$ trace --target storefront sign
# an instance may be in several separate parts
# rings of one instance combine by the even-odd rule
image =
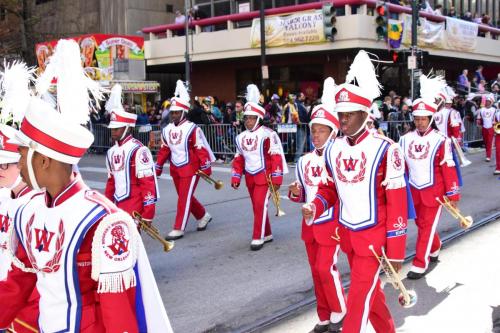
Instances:
[[[156,93],[159,89],[160,84],[158,82],[150,81],[114,81],[114,83],[118,83],[122,86],[123,92],[140,93]]]
[[[271,16],[265,18],[265,31],[266,47],[273,47],[297,45],[316,43],[321,43],[326,41],[323,25],[323,15],[320,10],[303,12],[290,15],[282,16]],[[256,48],[260,47],[260,19],[253,19],[251,33],[251,47]]]
[[[448,48],[449,49],[464,51],[474,51],[476,47],[477,42],[478,30],[478,24],[458,19],[447,17],[446,20],[446,40]]]
[[[113,79],[113,65],[116,60],[144,60],[144,38],[136,36],[114,35],[98,34],[84,35],[70,38],[78,42],[81,52],[82,64],[91,78],[101,81],[109,81]],[[52,54],[58,40],[36,44],[35,48],[40,73],[44,71],[49,58]]]

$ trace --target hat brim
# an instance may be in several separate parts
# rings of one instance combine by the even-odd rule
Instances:
[[[19,162],[20,158],[20,154],[16,153],[1,151],[0,152],[0,164],[17,163]]]
[[[435,113],[432,112],[427,110],[415,110],[412,112],[413,116],[433,116]]]
[[[118,122],[113,122],[113,121],[106,127],[109,129],[115,129],[124,127],[128,126],[129,127],[135,127],[135,124],[126,123]]]

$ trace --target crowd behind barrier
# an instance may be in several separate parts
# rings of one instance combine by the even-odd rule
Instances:
[[[233,157],[236,151],[235,138],[242,131],[242,127],[236,127],[229,124],[212,124],[208,125],[198,125],[203,131],[214,153],[218,159],[228,163]],[[305,137],[306,143],[303,148],[303,152],[307,152],[311,150],[309,135],[309,126],[306,124],[279,124],[270,126],[279,134],[287,160],[291,162],[296,160],[296,154],[302,155],[300,145],[301,133],[306,133]],[[153,154],[157,153],[161,144],[161,129],[160,125],[137,126],[134,131],[134,137],[150,148]],[[90,150],[91,153],[104,153],[112,144],[110,132],[106,125],[100,124],[95,124],[92,128],[95,137],[94,142]],[[394,140],[398,141],[400,137],[410,129],[410,121],[384,121],[379,123],[379,128],[385,135]],[[464,121],[465,130],[464,135],[464,146],[482,141],[481,130],[473,123],[469,121]]]

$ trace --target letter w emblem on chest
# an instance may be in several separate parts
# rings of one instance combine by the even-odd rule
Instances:
[[[245,151],[255,151],[257,148],[258,141],[257,137],[253,138],[252,137],[248,138],[245,136],[243,136],[242,139],[242,149]]]
[[[340,152],[336,159],[335,170],[339,181],[350,184],[354,184],[363,181],[365,178],[367,158],[364,152],[361,152],[361,159],[355,159],[351,156],[347,159],[342,159],[342,152]],[[359,171],[351,178],[351,172],[356,172],[357,167],[359,162]]]

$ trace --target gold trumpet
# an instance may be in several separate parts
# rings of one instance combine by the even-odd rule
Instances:
[[[281,208],[280,202],[281,202],[280,194],[279,193],[275,188],[272,183],[271,177],[270,174],[267,178],[267,180],[268,186],[271,193],[271,197],[276,207],[276,212],[275,216],[281,217],[282,216],[286,215],[286,214]]]
[[[137,222],[140,230],[142,230],[152,238],[159,241],[164,247],[164,252],[168,252],[172,250],[173,249],[175,244],[174,241],[168,241],[163,238],[159,232],[157,228],[152,225],[151,222],[144,220],[140,214],[136,211],[134,211],[132,215],[133,217]]]
[[[399,304],[405,308],[409,308],[414,306],[417,302],[418,297],[415,291],[406,289],[399,275],[394,268],[387,257],[385,253],[384,248],[382,248],[382,254],[383,255],[379,256],[374,249],[373,245],[369,245],[369,248],[373,253],[376,258],[379,262],[384,272],[389,279],[392,285],[396,290],[400,290],[400,295],[399,293],[398,300]]]
[[[465,154],[463,153],[462,149],[459,144],[456,138],[455,137],[451,137],[451,140],[454,147],[461,167],[465,167],[471,164],[472,162],[466,158]]]
[[[220,180],[216,180],[213,178],[209,176],[204,172],[201,170],[199,170],[195,173],[203,179],[210,184],[213,184],[216,190],[220,190],[223,187],[224,183]]]
[[[495,134],[500,135],[500,122],[496,122],[498,123],[495,123],[493,129],[494,127],[494,130]]]
[[[435,199],[451,214],[453,218],[454,218],[458,220],[460,225],[463,229],[468,229],[473,223],[473,218],[470,216],[463,216],[460,212],[458,208],[453,207],[450,200],[445,196],[444,196],[442,201],[438,198]]]

